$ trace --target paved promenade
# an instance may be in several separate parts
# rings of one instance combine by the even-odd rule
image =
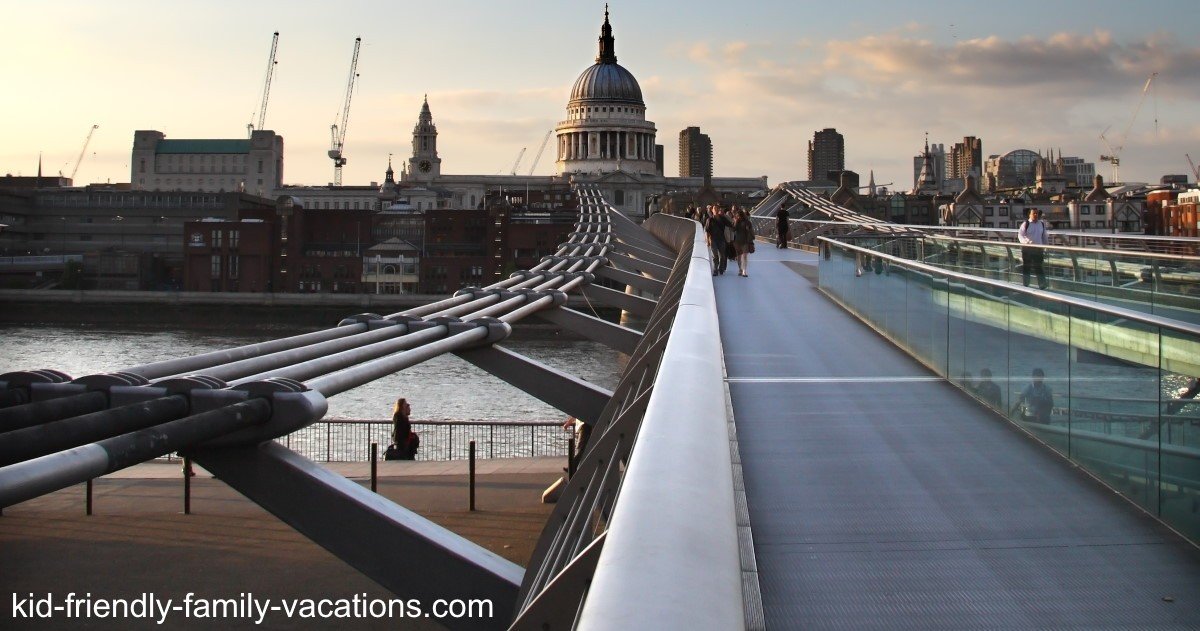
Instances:
[[[202,470],[192,480],[192,515],[183,515],[183,487],[179,464],[151,462],[99,479],[94,486],[94,515],[86,516],[82,484],[6,509],[0,519],[0,613],[0,629],[54,629],[66,627],[62,618],[41,623],[10,620],[10,594],[90,593],[97,597],[134,597],[146,592],[181,600],[189,591],[209,598],[234,598],[245,592],[266,598],[352,598],[356,593],[382,599],[405,596],[391,594]],[[467,462],[379,462],[379,493],[514,562],[525,565],[553,506],[540,504],[540,492],[562,473],[563,458],[477,460],[477,512],[468,512]],[[423,621],[411,622],[346,620],[289,621],[277,615],[260,627],[249,621],[189,620],[172,616],[167,628],[196,629],[223,628],[287,629],[362,628],[442,628]],[[71,621],[70,628],[108,629],[161,628],[150,622],[131,625],[128,620]],[[370,484],[368,463],[336,463],[328,467],[363,484]]]
[[[820,293],[814,283],[815,256],[762,244],[751,262],[749,278],[738,278],[734,266],[715,281],[723,344],[766,619],[768,629],[938,629],[1125,628],[1200,629],[1200,551],[1077,468],[931,372]]]

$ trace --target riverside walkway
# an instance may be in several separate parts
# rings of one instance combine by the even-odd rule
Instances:
[[[797,628],[1196,628],[1200,623],[1200,554],[1194,546],[1048,448],[922,365],[817,290],[817,255],[795,250],[777,250],[761,242],[746,279],[733,272],[714,278],[728,383],[734,414],[767,629]]]

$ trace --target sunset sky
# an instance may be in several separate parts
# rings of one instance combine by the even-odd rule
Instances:
[[[904,2],[689,1],[611,2],[617,60],[637,77],[665,152],[667,175],[677,175],[677,132],[694,124],[712,137],[716,175],[769,177],[771,184],[806,177],[806,144],[815,130],[833,126],[846,136],[846,167],[906,190],[912,186],[912,160],[925,138],[949,146],[967,134],[981,137],[985,156],[1015,149],[1052,149],[1094,161],[1107,150],[1099,137],[1102,131],[1121,151],[1123,181],[1156,181],[1163,173],[1189,173],[1185,152],[1200,162],[1200,16],[1193,0],[1114,1]],[[381,181],[390,152],[398,165],[411,153],[411,132],[426,93],[437,125],[443,174],[507,173],[522,147],[528,148],[517,172],[527,173],[547,131],[563,118],[571,83],[595,59],[603,2],[446,0],[429,3],[367,1],[130,1],[40,3],[0,0],[7,22],[1,59],[0,172],[33,176],[41,151],[46,174],[71,171],[91,125],[98,124],[76,182],[127,182],[134,129],[157,129],[171,138],[241,138],[258,107],[273,30],[281,33],[266,126],[285,137],[285,183],[319,185],[332,180],[328,132],[343,103],[354,37],[364,38],[346,145],[345,185]],[[553,139],[534,173],[554,173]],[[1137,116],[1133,119],[1146,79],[1159,73]],[[1097,171],[1110,180],[1111,166],[1097,162]]]

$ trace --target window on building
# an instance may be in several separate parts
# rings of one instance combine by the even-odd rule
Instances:
[[[237,248],[239,243],[240,231],[238,230],[229,230],[229,244],[231,248]]]
[[[210,277],[213,279],[219,279],[221,270],[221,256],[218,254],[211,255],[210,272]]]
[[[625,204],[625,195],[623,190],[619,189],[614,192],[614,201],[615,205],[620,206]]]
[[[228,278],[233,279],[237,279],[239,274],[239,257],[236,255],[230,255],[228,263]]]
[[[1081,214],[1086,215],[1090,215],[1091,211],[1090,206],[1084,204],[1081,208]]]
[[[985,216],[993,216],[994,214],[994,207],[990,206],[988,206],[984,208],[985,214]]]
[[[218,230],[211,230],[211,239],[212,247],[216,248],[220,248],[222,245],[222,231]]]
[[[263,160],[258,160],[257,165],[257,172],[261,175],[264,171]]]

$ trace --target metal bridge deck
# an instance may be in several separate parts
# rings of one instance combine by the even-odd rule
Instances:
[[[760,245],[747,278],[737,277],[735,268],[714,280],[767,628],[818,628],[1200,628],[1200,551],[1057,455],[939,378],[821,294],[797,269],[816,263],[814,255]]]

